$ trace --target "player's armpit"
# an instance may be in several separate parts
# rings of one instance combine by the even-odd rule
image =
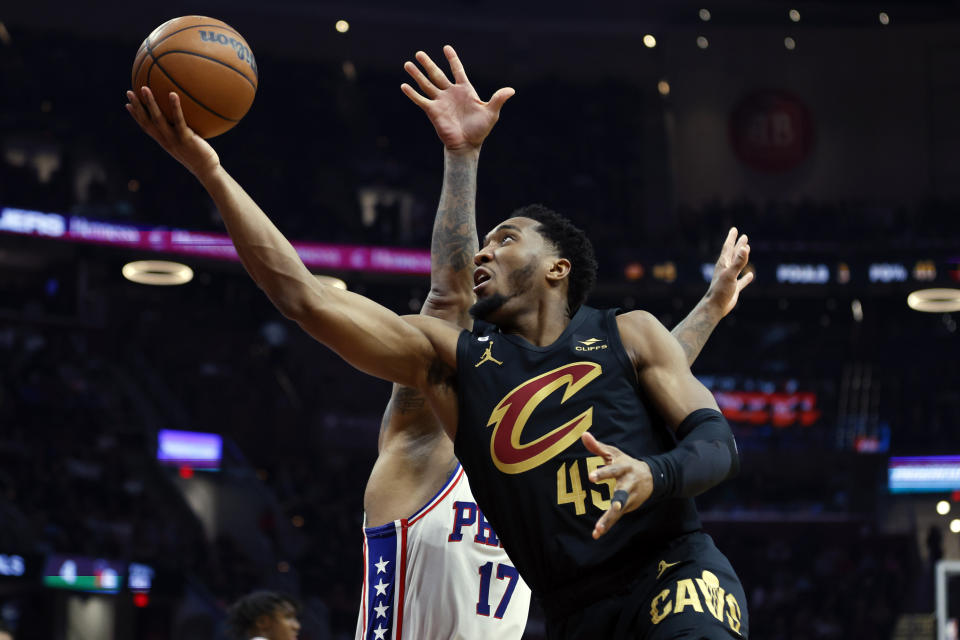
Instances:
[[[456,361],[456,345],[460,329],[439,319],[422,316],[401,316],[362,295],[316,283],[313,296],[300,307],[293,319],[314,338],[330,348],[358,370],[389,381],[426,391],[432,386],[441,385],[447,382],[436,372],[455,371]]]
[[[620,315],[617,319],[622,341],[636,368],[639,381],[658,410],[669,426],[674,429],[695,410],[705,408],[718,409],[714,396],[690,372],[685,353],[677,341],[655,317],[645,311],[636,311]]]

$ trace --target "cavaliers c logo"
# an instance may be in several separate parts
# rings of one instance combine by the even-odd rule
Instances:
[[[517,474],[531,469],[547,461],[571,445],[592,425],[593,406],[571,420],[529,443],[521,443],[521,434],[530,416],[540,403],[557,390],[566,386],[561,402],[564,403],[602,373],[602,366],[593,362],[575,362],[558,368],[526,381],[507,394],[494,409],[487,424],[494,427],[491,439],[491,456],[497,468],[504,473]]]

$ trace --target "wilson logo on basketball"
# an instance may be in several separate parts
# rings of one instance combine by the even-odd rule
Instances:
[[[242,42],[233,37],[212,31],[199,30],[200,37],[203,42],[215,42],[222,45],[232,47],[236,52],[238,59],[247,62],[256,71],[256,62],[250,49]]]
[[[542,402],[553,393],[564,387],[561,405],[603,373],[601,365],[591,362],[575,362],[558,368],[526,381],[508,393],[493,410],[487,424],[494,427],[491,439],[491,456],[496,467],[504,473],[518,474],[539,466],[570,446],[592,425],[593,407],[589,407],[577,416],[533,441],[526,443],[521,442],[522,433],[531,415]]]

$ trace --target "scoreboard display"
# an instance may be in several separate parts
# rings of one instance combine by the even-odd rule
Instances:
[[[42,583],[47,587],[95,593],[116,593],[122,588],[125,568],[122,563],[109,560],[62,554],[51,554],[47,560]]]

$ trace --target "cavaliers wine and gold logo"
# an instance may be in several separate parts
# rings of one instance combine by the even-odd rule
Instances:
[[[602,365],[592,362],[573,362],[528,380],[513,389],[499,402],[492,412],[487,424],[494,427],[491,439],[491,457],[497,468],[506,474],[519,474],[542,464],[564,450],[580,438],[592,426],[593,406],[589,407],[571,420],[530,442],[521,442],[522,433],[531,415],[544,400],[559,389],[564,388],[561,405],[602,374]]]

